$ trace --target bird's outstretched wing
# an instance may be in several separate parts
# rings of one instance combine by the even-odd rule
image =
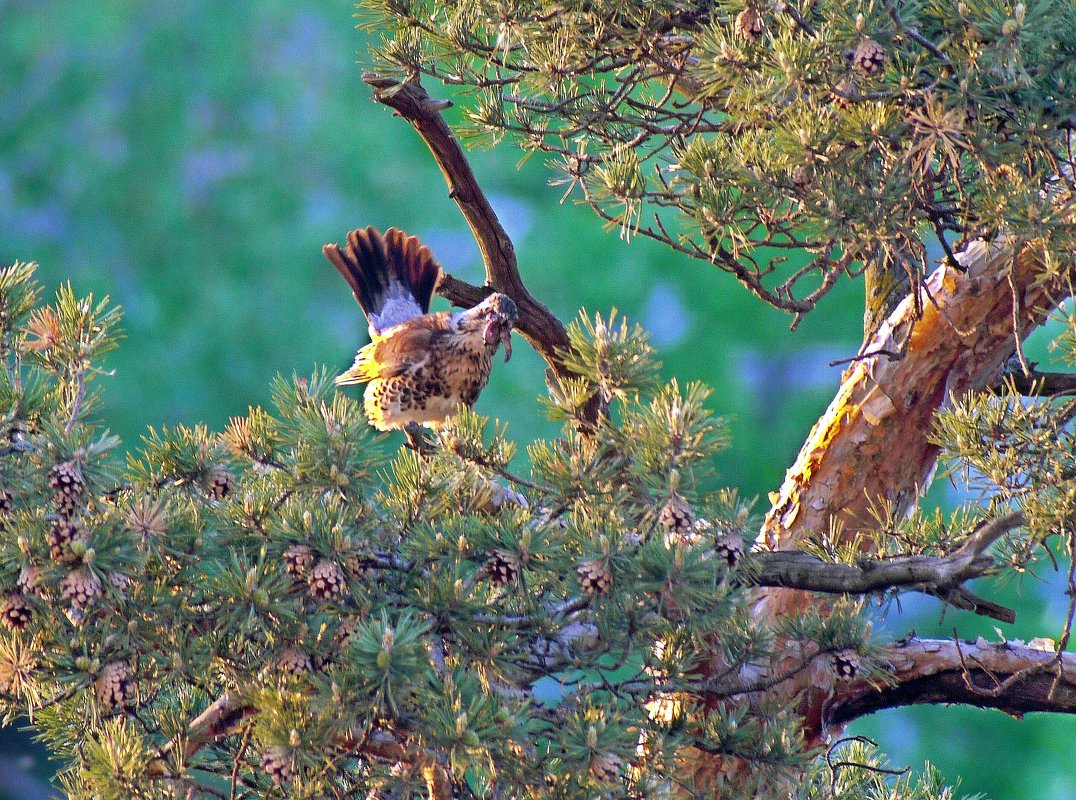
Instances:
[[[450,313],[443,312],[413,318],[388,330],[382,335],[375,336],[374,340],[359,350],[354,363],[349,369],[336,378],[337,385],[352,385],[382,378],[396,377],[422,366],[431,356],[433,340],[449,330]]]

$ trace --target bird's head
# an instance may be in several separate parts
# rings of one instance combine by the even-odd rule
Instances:
[[[513,300],[504,294],[493,293],[477,305],[456,315],[454,321],[457,332],[464,335],[480,335],[483,343],[491,352],[495,352],[499,342],[505,345],[505,362],[511,358],[512,351],[510,334],[518,319],[518,310]]]

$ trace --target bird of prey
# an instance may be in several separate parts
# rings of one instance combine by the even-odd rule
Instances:
[[[494,355],[501,342],[505,347],[505,362],[511,357],[511,331],[518,318],[515,303],[506,295],[494,292],[473,308],[458,312],[429,313],[430,301],[441,270],[427,246],[396,228],[389,228],[384,235],[372,227],[350,231],[345,247],[327,243],[322,251],[349,284],[368,321],[371,342],[359,350],[353,366],[336,378],[338,386],[368,382],[363,401],[369,421],[381,431],[421,425],[436,429],[462,404],[472,407],[488,380]]]

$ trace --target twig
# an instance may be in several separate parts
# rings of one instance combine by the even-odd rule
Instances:
[[[832,758],[835,751],[843,745],[852,742],[864,743],[877,748],[877,743],[867,737],[856,735],[842,738],[833,743],[827,751],[825,758],[832,775],[831,784],[831,793],[835,798],[837,794],[837,782],[840,769],[849,767],[866,770],[880,774],[895,776],[903,775],[909,772],[910,766],[899,769],[884,768],[864,763],[845,760],[834,762]]]
[[[65,425],[64,430],[65,434],[70,434],[80,414],[85,397],[85,375],[84,371],[80,369],[77,374],[76,388],[73,399],[69,418]]]

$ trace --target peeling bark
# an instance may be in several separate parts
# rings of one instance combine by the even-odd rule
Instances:
[[[812,430],[778,493],[774,493],[756,547],[771,550],[793,549],[807,536],[840,525],[845,542],[877,526],[871,510],[889,502],[897,514],[909,512],[932,481],[939,452],[931,437],[934,414],[954,397],[992,385],[1021,340],[1043,321],[1058,301],[1057,283],[1040,281],[1041,264],[1034,250],[1025,247],[1016,257],[1008,246],[975,241],[956,254],[963,271],[943,264],[925,281],[921,291],[922,316],[916,319],[914,297],[905,299],[864,346],[863,357],[846,370],[836,396]],[[817,665],[781,688],[791,697],[801,691],[807,741],[818,744],[824,738],[827,709],[836,702],[833,673]],[[828,600],[793,588],[761,592],[754,611],[759,620],[801,613]],[[788,651],[774,665],[778,670],[806,654]],[[870,536],[861,539],[869,548]]]

